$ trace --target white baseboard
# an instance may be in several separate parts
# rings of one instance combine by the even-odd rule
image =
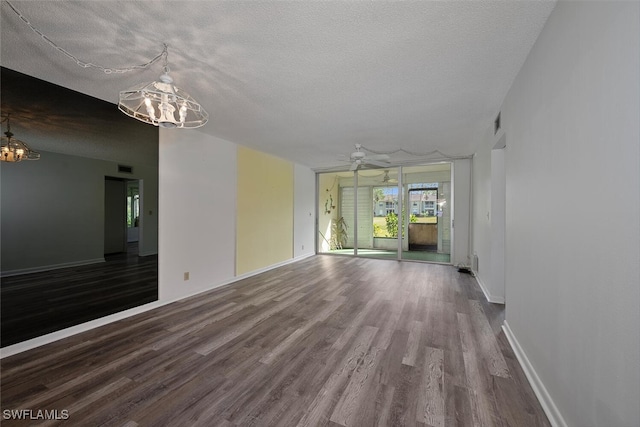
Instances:
[[[316,255],[312,253],[300,256],[257,270],[238,276],[236,276],[215,284],[208,288],[185,295],[169,299],[157,301],[116,313],[45,335],[2,348],[0,350],[0,359],[7,357],[74,335],[148,311],[200,294],[225,286],[261,273],[311,257]]]
[[[534,368],[509,326],[505,319],[502,328],[531,386],[552,426],[557,427],[567,427],[567,424],[564,420],[561,414]]]
[[[169,299],[163,301],[161,305],[165,305],[195,296],[221,287],[226,286],[251,277],[289,264],[300,261],[302,260],[317,255],[314,253],[307,254],[293,258],[256,270],[237,276],[235,276],[217,283],[205,289],[193,291],[194,292]]]
[[[12,270],[5,271],[1,273],[1,277],[6,277],[19,275],[33,273],[55,270],[65,268],[74,267],[93,264],[106,262],[103,256],[102,258],[91,259],[71,262],[29,268]]]
[[[229,283],[248,278],[274,269],[280,267],[296,262],[297,262],[315,255],[315,253],[310,253],[286,260],[272,265],[245,273],[234,277]]]
[[[234,277],[229,283],[235,282],[239,280],[246,279],[261,273],[266,273],[266,272],[275,268],[282,267],[289,264],[296,262],[301,261],[306,258],[308,258],[316,254],[312,254],[306,255],[302,255],[295,258],[291,258],[287,260],[273,264],[267,267],[257,269]]]
[[[486,286],[479,275],[474,271],[472,271],[476,280],[476,281],[483,292],[488,302],[499,304],[505,304],[505,300],[504,297],[499,297],[491,295]]]
[[[106,316],[64,329],[57,331],[9,346],[0,349],[0,359],[7,357],[48,344],[104,325],[151,310],[169,303],[165,302],[156,301],[150,303]]]
[[[157,251],[144,252],[140,252],[137,254],[141,257],[151,256],[154,255],[158,255],[158,251],[156,250]]]
[[[315,256],[317,254],[314,252],[310,252],[308,253],[302,254],[297,256],[292,259],[292,262],[295,262]]]

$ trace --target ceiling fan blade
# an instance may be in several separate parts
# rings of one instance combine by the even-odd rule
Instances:
[[[365,160],[368,164],[381,167],[388,167],[390,163],[389,162],[379,161],[368,158]]]
[[[390,158],[389,155],[385,154],[379,154],[375,155],[367,156],[367,159],[377,161],[384,161],[389,162]]]

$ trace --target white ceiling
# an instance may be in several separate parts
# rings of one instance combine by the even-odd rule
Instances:
[[[64,49],[84,61],[114,68],[145,63],[162,51],[162,43],[169,44],[169,64],[175,84],[196,98],[210,114],[210,120],[200,131],[317,169],[347,164],[337,159],[352,152],[355,142],[377,151],[401,149],[422,153],[437,149],[449,155],[472,155],[479,136],[492,124],[504,97],[556,3],[552,1],[447,1],[375,2],[353,1],[47,1],[10,1],[39,30]],[[34,33],[3,0],[1,8],[1,65],[116,104],[119,91],[143,82],[156,80],[163,68],[159,62],[148,69],[124,74],[105,74],[98,70],[81,68]]]

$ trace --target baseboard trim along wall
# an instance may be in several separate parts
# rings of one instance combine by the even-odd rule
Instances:
[[[156,250],[157,251],[143,252],[139,252],[138,256],[143,257],[149,256],[158,255],[158,251]]]
[[[315,253],[310,253],[312,254],[307,254],[289,259],[266,267],[255,270],[236,276],[230,281],[227,283],[231,283],[236,281],[245,279],[271,270],[276,268],[296,262],[315,255]]]
[[[311,253],[300,256],[257,270],[239,276],[235,276],[227,280],[217,283],[206,289],[194,292],[194,293],[162,301],[157,301],[87,322],[81,324],[15,344],[0,349],[0,359],[7,357],[26,351],[93,329],[139,314],[203,293],[222,287],[264,272],[314,256],[316,253]]]
[[[25,341],[8,346],[0,349],[0,359],[39,347],[65,338],[121,320],[159,307],[171,302],[165,302],[156,301],[151,303],[136,307],[97,319],[54,332]]]
[[[9,270],[1,273],[0,277],[6,277],[25,274],[42,272],[47,271],[55,270],[65,268],[74,267],[93,264],[106,262],[103,256],[102,258],[91,259],[71,262],[51,265],[28,268],[23,269]]]
[[[502,328],[532,388],[552,426],[557,427],[568,427],[561,414],[529,360],[509,326],[505,319]]]
[[[476,280],[476,281],[483,292],[484,295],[488,302],[492,303],[501,304],[505,304],[505,299],[502,297],[498,297],[492,296],[483,282],[477,272],[476,272],[472,270],[473,273]]]

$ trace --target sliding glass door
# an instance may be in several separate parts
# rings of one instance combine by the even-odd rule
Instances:
[[[397,259],[398,247],[397,222],[401,203],[397,197],[402,194],[398,191],[398,178],[399,168],[384,169],[364,170],[358,171],[358,201],[359,207],[357,220],[358,226],[358,241],[357,252],[359,256]]]
[[[402,253],[401,259],[449,263],[451,250],[451,163],[446,163],[439,164],[407,167],[403,168],[403,189],[405,196],[405,204],[403,209],[404,231],[406,245]]]
[[[450,263],[451,235],[451,211],[449,202],[451,195],[451,163],[429,165],[339,172],[323,173],[318,174],[318,252],[380,258],[440,262]]]
[[[353,239],[349,239],[350,230],[353,230],[354,223],[353,206],[353,194],[351,194],[351,202],[343,203],[346,195],[342,190],[349,187],[353,193],[353,172],[332,172],[318,174],[318,203],[317,222],[318,226],[317,247],[317,253],[328,253],[354,255]]]

